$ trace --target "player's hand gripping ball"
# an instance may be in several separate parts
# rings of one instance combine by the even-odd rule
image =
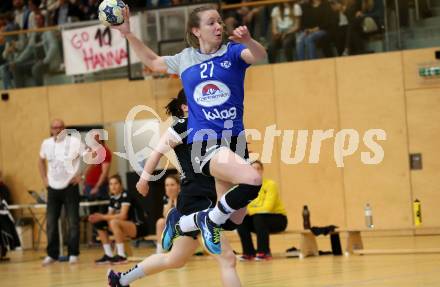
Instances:
[[[103,0],[99,6],[99,19],[102,24],[106,26],[116,25],[120,25],[124,22],[123,11],[124,6],[125,8],[125,4],[123,1],[119,0]]]

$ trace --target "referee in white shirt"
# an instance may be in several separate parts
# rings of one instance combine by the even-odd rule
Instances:
[[[79,175],[80,162],[83,149],[80,139],[68,135],[65,129],[64,122],[59,119],[54,119],[51,124],[51,137],[44,140],[41,146],[40,153],[39,164],[38,164],[41,177],[48,191],[47,204],[47,238],[48,242],[47,249],[47,257],[42,261],[43,267],[57,261],[60,254],[59,245],[59,237],[58,222],[63,204],[65,209],[69,225],[68,251],[69,259],[69,263],[73,264],[78,262],[79,248],[79,209],[80,197],[78,184],[81,179]]]

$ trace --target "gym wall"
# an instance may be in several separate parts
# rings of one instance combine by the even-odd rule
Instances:
[[[440,209],[436,207],[440,199],[437,189],[440,184],[440,177],[436,174],[440,169],[440,124],[440,79],[423,79],[418,76],[418,68],[420,64],[434,61],[434,48],[408,51],[302,62],[255,66],[248,70],[245,85],[245,127],[259,130],[263,137],[261,140],[250,140],[249,150],[261,154],[266,127],[273,125],[284,133],[274,139],[274,149],[270,164],[265,164],[266,176],[277,181],[288,212],[290,229],[302,228],[302,205],[308,205],[311,212],[312,225],[335,224],[342,227],[364,227],[363,207],[367,202],[372,206],[375,226],[379,228],[395,228],[412,226],[412,202],[416,197],[422,202],[423,226],[440,227]],[[14,203],[24,203],[32,200],[26,193],[27,189],[41,190],[42,186],[37,167],[38,153],[42,140],[48,136],[50,120],[56,117],[64,119],[67,125],[108,124],[124,120],[131,107],[139,104],[154,107],[161,117],[165,118],[163,107],[180,90],[180,81],[173,79],[161,79],[130,82],[126,80],[117,80],[92,83],[12,90],[9,101],[0,103],[0,168],[4,171],[6,182],[12,189]],[[335,135],[343,129],[355,129],[359,135],[359,147],[355,153],[344,158],[344,167],[338,167],[334,158]],[[386,141],[377,141],[384,149],[384,160],[378,165],[366,165],[361,160],[361,153],[370,151],[362,140],[368,129],[383,129],[386,133]],[[287,164],[281,159],[283,140],[283,136],[293,135],[290,157],[294,157],[299,129],[308,131],[307,146],[304,159],[298,164]],[[322,141],[318,163],[309,163],[311,146],[313,130],[327,130],[333,129],[333,136]],[[409,153],[422,153],[423,169],[410,171],[409,164]],[[148,113],[142,113],[138,118],[149,118]],[[110,137],[109,146],[114,145]]]

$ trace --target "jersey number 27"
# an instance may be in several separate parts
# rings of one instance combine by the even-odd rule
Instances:
[[[208,72],[209,69],[209,77],[212,77],[213,75],[214,66],[213,61],[210,61],[206,63],[202,63],[200,66],[201,70],[200,75],[202,79],[208,78],[208,75],[206,74],[204,74]]]

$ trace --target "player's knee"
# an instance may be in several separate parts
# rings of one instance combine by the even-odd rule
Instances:
[[[178,269],[184,267],[186,263],[186,261],[180,258],[172,257],[173,256],[168,256],[167,259],[167,264],[168,268],[174,269]]]
[[[226,250],[222,252],[219,259],[222,266],[228,268],[235,268],[236,266],[236,257],[233,251],[231,250]]]
[[[251,179],[252,185],[261,186],[262,184],[262,178],[260,174],[256,172],[256,173],[253,174]]]
[[[165,225],[165,219],[163,218],[159,218],[156,222],[156,230],[160,229],[164,229],[163,228]]]
[[[262,183],[262,178],[261,176],[254,168],[250,167],[250,170],[248,170],[246,175],[241,183],[245,184],[250,185],[260,186]]]
[[[119,227],[120,220],[118,219],[113,219],[109,221],[109,225],[112,230]]]
[[[181,268],[185,266],[186,262],[185,260],[180,259],[176,261],[175,266],[176,269]]]

